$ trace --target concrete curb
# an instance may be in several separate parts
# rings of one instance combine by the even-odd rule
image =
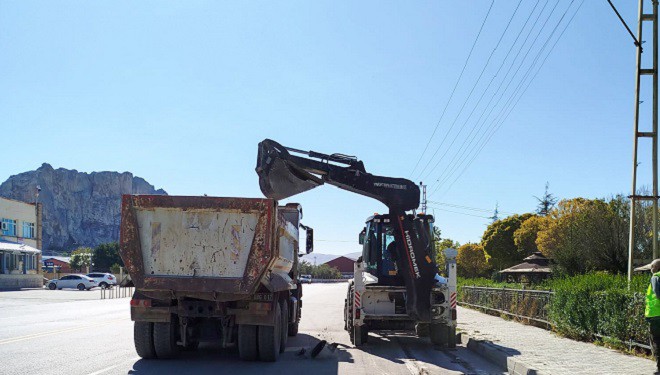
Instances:
[[[520,360],[515,357],[517,353],[515,350],[506,350],[505,348],[499,347],[490,342],[476,339],[463,332],[457,334],[457,341],[461,342],[466,348],[487,359],[512,375],[550,375],[545,373],[541,372]]]

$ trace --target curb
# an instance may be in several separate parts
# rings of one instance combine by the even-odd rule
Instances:
[[[463,332],[457,334],[457,341],[461,342],[466,348],[487,359],[512,375],[549,375],[534,368],[515,357],[517,352],[513,350],[507,350],[497,346],[488,341],[478,340],[470,336]]]

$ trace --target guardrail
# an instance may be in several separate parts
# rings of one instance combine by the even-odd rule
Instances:
[[[518,320],[550,330],[555,326],[549,316],[549,311],[554,293],[553,291],[518,289],[485,287],[469,286],[461,286],[459,296],[459,305],[483,310],[490,313],[495,313],[510,316]],[[624,341],[600,334],[594,334],[595,337],[602,339],[616,340],[626,345],[631,349],[634,347],[651,350],[649,345],[637,342],[631,339]]]
[[[113,287],[101,289],[101,299],[110,299],[123,298],[132,297],[133,293],[133,287],[123,287],[115,286]]]
[[[312,281],[312,283],[332,283],[347,282],[350,280],[348,279],[311,279]]]

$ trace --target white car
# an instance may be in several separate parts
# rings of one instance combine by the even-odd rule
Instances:
[[[47,285],[48,289],[52,290],[59,289],[68,288],[72,288],[80,290],[89,290],[94,287],[97,287],[98,285],[96,281],[84,275],[80,274],[73,274],[71,275],[66,275],[59,279],[55,279],[48,281]]]
[[[90,273],[85,276],[94,279],[97,283],[97,285],[103,289],[113,286],[117,286],[117,279],[115,275],[108,273]]]
[[[299,281],[302,283],[312,283],[312,275],[299,275]]]

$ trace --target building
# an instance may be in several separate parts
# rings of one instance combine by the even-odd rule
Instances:
[[[339,270],[345,278],[353,278],[354,269],[354,265],[357,258],[362,253],[353,253],[344,255],[324,254],[320,254],[311,253],[301,257],[301,261],[307,262],[313,265],[319,265],[326,264]]]
[[[16,289],[42,286],[41,263],[41,213],[41,205],[28,203],[0,197],[0,289]]]
[[[43,261],[42,263],[43,271],[50,274],[65,273],[72,273],[73,271],[70,266],[70,257],[58,256],[43,256]]]

